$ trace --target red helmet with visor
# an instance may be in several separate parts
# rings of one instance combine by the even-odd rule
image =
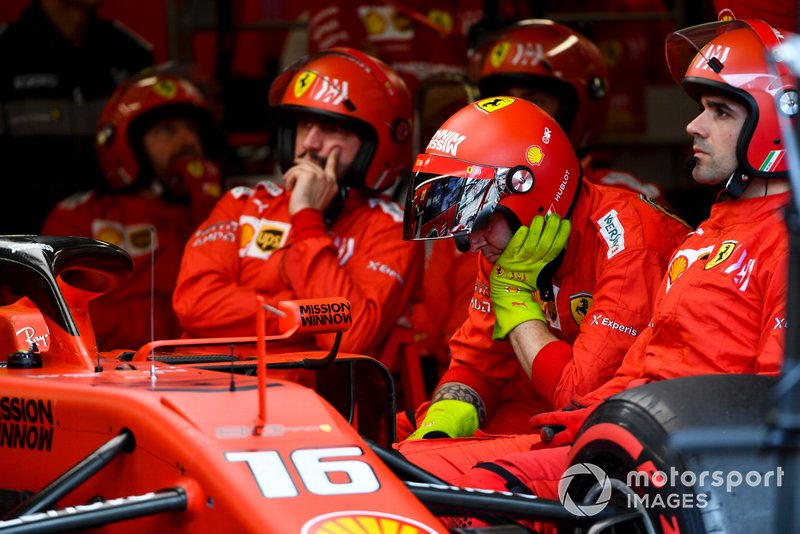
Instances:
[[[469,104],[450,117],[433,136],[424,153],[417,156],[407,197],[404,225],[404,239],[411,240],[453,237],[459,238],[483,227],[495,211],[504,213],[514,231],[521,225],[529,225],[535,215],[555,213],[562,217],[569,217],[582,177],[581,167],[569,140],[554,119],[537,106],[527,101],[510,97],[491,97]]]
[[[281,121],[278,144],[279,160],[284,171],[293,165],[297,121],[300,117],[309,116],[326,121],[334,121],[359,135],[362,145],[353,163],[346,185],[373,191],[382,191],[394,185],[403,169],[410,162],[411,130],[413,111],[410,93],[401,78],[383,62],[358,50],[341,47],[321,51],[303,58],[282,72],[273,83],[270,90],[270,105],[278,107]]]
[[[699,25],[675,32],[668,37],[666,44],[666,57],[672,76],[694,99],[699,100],[704,92],[711,91],[727,95],[740,101],[747,107],[748,114],[737,141],[736,152],[739,168],[726,186],[733,196],[738,196],[744,190],[746,177],[773,178],[786,178],[788,171],[785,142],[782,138],[780,121],[786,118],[795,119],[799,109],[796,83],[786,65],[768,63],[767,53],[784,40],[784,34],[761,20],[729,20]]]
[[[477,79],[483,97],[507,93],[506,89],[512,86],[524,87],[541,90],[557,96],[560,103],[556,119],[567,134],[576,150],[584,149],[596,141],[602,130],[609,109],[610,101],[608,90],[608,68],[601,52],[591,41],[581,34],[567,27],[549,20],[532,19],[519,22],[498,32],[483,43],[471,60],[473,74]]]

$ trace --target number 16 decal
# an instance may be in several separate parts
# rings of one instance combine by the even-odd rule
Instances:
[[[291,452],[291,462],[299,475],[305,488],[313,494],[322,495],[364,494],[377,491],[380,486],[379,482],[370,465],[363,461],[354,459],[344,460],[334,460],[343,457],[363,456],[363,452],[358,446],[320,449],[301,449]],[[227,452],[224,457],[231,462],[246,462],[263,495],[268,498],[293,497],[300,494],[285,463],[277,451],[254,451],[252,452]],[[347,479],[340,481],[333,480]]]

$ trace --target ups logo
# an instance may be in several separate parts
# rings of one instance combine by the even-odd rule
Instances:
[[[129,239],[132,246],[137,249],[149,249],[151,245],[152,241],[151,232],[149,229],[139,229],[132,231],[129,235]]]
[[[285,234],[283,230],[275,228],[266,227],[261,229],[256,239],[256,244],[261,251],[268,252],[276,250],[281,246]]]

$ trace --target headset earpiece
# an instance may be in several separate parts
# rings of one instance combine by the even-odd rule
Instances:
[[[403,143],[408,139],[411,130],[409,121],[403,118],[398,117],[393,120],[390,127],[390,138],[396,143]]]
[[[604,98],[607,94],[607,83],[603,78],[595,76],[589,80],[588,89],[589,96],[593,99],[598,100]]]

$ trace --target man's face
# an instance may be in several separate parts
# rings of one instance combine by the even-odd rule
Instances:
[[[169,118],[158,122],[146,131],[143,137],[143,144],[145,151],[149,157],[156,176],[163,181],[168,177],[168,171],[174,162],[182,158],[200,158],[204,157],[203,147],[196,123],[192,119],[182,118]]]
[[[327,159],[333,149],[338,147],[340,150],[336,172],[336,176],[340,179],[345,175],[352,164],[360,148],[362,143],[358,136],[352,131],[343,127],[332,121],[324,121],[306,117],[298,121],[295,146],[295,157],[311,159],[324,168]]]
[[[514,235],[508,222],[502,214],[495,212],[490,219],[489,224],[479,230],[471,232],[468,237],[471,251],[480,251],[490,263],[495,263]]]
[[[722,96],[710,94],[701,96],[701,113],[687,125],[687,131],[693,138],[693,153],[696,163],[692,173],[694,180],[700,184],[715,185],[724,183],[736,169],[738,165],[736,150],[737,141],[747,115],[746,107],[735,100]]]

